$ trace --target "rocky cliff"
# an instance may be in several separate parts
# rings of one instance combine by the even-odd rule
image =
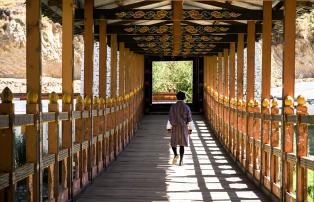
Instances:
[[[0,78],[25,78],[26,74],[26,29],[25,22],[26,10],[25,5],[22,0],[14,1],[0,0]],[[52,22],[49,18],[42,16],[42,32],[41,36],[42,44],[42,68],[43,76],[52,77],[61,77],[62,55],[62,28],[60,24]],[[80,72],[83,61],[83,36],[74,36],[74,79],[80,79]]]

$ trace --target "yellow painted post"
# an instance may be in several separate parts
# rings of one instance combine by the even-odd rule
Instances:
[[[2,151],[0,153],[0,173],[9,173],[9,187],[4,189],[0,190],[0,201],[4,201],[13,202],[15,201],[15,184],[14,180],[15,162],[15,137],[14,132],[13,123],[9,123],[7,128],[0,130],[0,146]],[[1,97],[0,111],[0,115],[7,115],[8,119],[14,117],[14,104],[12,103],[13,95],[10,89],[6,87],[2,92]]]
[[[294,114],[294,97],[295,75],[295,49],[296,27],[296,0],[288,0],[284,2],[284,36],[283,59],[283,92],[282,96],[285,100],[284,101],[284,112],[285,116]],[[284,158],[287,153],[293,152],[293,148],[294,132],[293,123],[287,123],[284,118],[283,125],[284,130],[282,136],[282,162],[283,166],[282,175],[283,180],[282,189],[282,200],[291,200],[291,193],[293,190],[293,165]]]
[[[301,166],[301,158],[303,157],[307,157],[309,149],[308,150],[309,144],[309,135],[308,124],[302,123],[301,124],[301,120],[302,116],[304,116],[308,115],[308,109],[307,105],[306,98],[301,95],[300,94],[297,98],[297,102],[298,104],[296,108],[298,117],[298,122],[297,129],[298,127],[297,146],[297,182],[296,201],[308,201],[308,175],[307,168]]]
[[[49,200],[58,200],[59,198],[59,163],[58,159],[59,149],[58,122],[57,118],[55,121],[51,122],[48,123],[48,154],[51,154],[55,155],[55,161],[54,165],[48,167],[48,175],[52,177],[48,177],[48,196]],[[56,114],[54,115],[58,117],[59,110],[59,106],[58,102],[57,102],[59,98],[57,94],[53,91],[49,96],[50,103],[48,105],[48,111]]]
[[[84,139],[84,137],[83,118],[79,118],[75,120],[75,144],[80,146],[80,151],[75,154],[74,159],[76,171],[74,175],[73,185],[73,189],[72,191],[73,195],[76,195],[80,190],[83,185],[84,185],[83,180],[86,175],[83,171],[83,152],[81,145],[83,143]],[[75,110],[79,112],[80,112],[80,116],[82,117],[82,113],[84,109],[84,101],[80,95],[76,97],[76,103]]]
[[[262,87],[261,91],[262,107],[262,113],[265,115],[270,114],[270,102],[271,72],[271,60],[268,58],[271,58],[271,47],[272,15],[272,1],[263,1],[263,17],[262,52]],[[261,181],[267,188],[271,190],[270,179],[270,164],[269,159],[273,158],[269,153],[264,151],[264,144],[270,144],[269,138],[270,130],[270,120],[262,120],[262,132],[261,141],[263,144],[261,144],[261,152],[262,156],[261,167]]]

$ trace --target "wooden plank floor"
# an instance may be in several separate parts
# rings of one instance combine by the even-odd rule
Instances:
[[[170,137],[165,130],[165,125],[168,117],[164,115],[151,115],[144,118],[138,131],[135,137],[114,163],[110,167],[107,171],[101,174],[80,196],[78,202],[123,201],[127,202],[156,201],[265,201],[270,201],[253,185],[247,180],[245,176],[236,168],[223,150],[217,143],[205,124],[202,116],[193,116],[197,130],[191,135],[190,142],[190,147],[185,150],[184,166],[173,165],[170,163],[173,156],[169,144]]]

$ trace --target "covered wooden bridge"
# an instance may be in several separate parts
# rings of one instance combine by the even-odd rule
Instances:
[[[308,154],[309,125],[314,124],[313,115],[308,115],[305,97],[294,95],[296,19],[296,8],[310,3],[305,1],[288,0],[284,1],[249,1],[149,0],[26,0],[27,52],[26,72],[27,76],[27,95],[26,114],[16,114],[13,102],[13,95],[7,87],[1,94],[0,117],[0,201],[66,201],[74,199],[80,201],[163,201],[167,200],[182,201],[311,201],[309,191],[313,185],[309,185],[308,172],[314,171],[314,158]],[[152,106],[152,61],[193,60],[194,80],[192,109],[199,114],[194,116],[196,129],[191,136],[191,146],[186,155],[186,161],[183,167],[174,166],[169,163],[171,156],[168,145],[168,137],[163,129],[168,117],[164,115],[142,115],[162,109]],[[54,93],[49,94],[48,112],[42,112],[41,75],[41,18],[43,14],[62,24],[63,33],[62,62],[62,95]],[[282,103],[270,97],[271,76],[271,44],[273,32],[283,33],[283,77]],[[82,95],[73,95],[73,35],[84,34],[84,91]],[[261,98],[254,97],[255,85],[255,41],[262,39],[262,60]],[[23,126],[23,134],[26,138],[25,161],[22,165],[16,164],[15,130]],[[94,42],[99,41],[99,95],[93,94]],[[43,139],[44,125],[48,125],[48,140]],[[24,198],[20,197],[19,189],[24,186]],[[111,60],[109,73],[106,63],[108,56]],[[44,152],[43,141],[47,141],[48,151]],[[62,111],[57,101],[62,98]],[[110,88],[110,96],[105,92]],[[244,73],[244,60],[247,68]],[[243,80],[247,81],[245,90]],[[107,53],[108,45],[111,51]]]

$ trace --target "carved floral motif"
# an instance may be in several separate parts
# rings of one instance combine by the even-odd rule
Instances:
[[[198,11],[200,10],[191,10],[187,11],[184,11],[183,15],[185,19],[203,20],[206,20],[214,18],[225,19],[236,18],[242,15],[241,13],[226,11],[214,11],[204,10]]]
[[[154,11],[152,10],[148,11],[139,10],[135,11],[131,11],[123,12],[125,11],[115,13],[116,17],[120,19],[140,19],[153,20],[170,19],[171,13],[171,11],[163,10]]]

